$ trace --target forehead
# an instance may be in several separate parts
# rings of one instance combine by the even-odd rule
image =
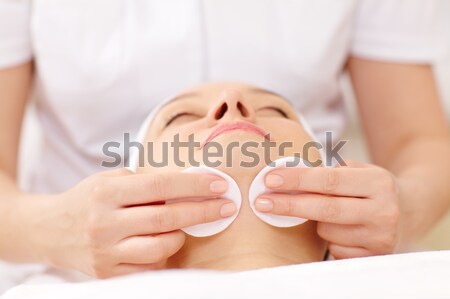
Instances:
[[[209,83],[195,86],[182,92],[170,100],[169,99],[168,103],[172,103],[172,102],[190,98],[201,98],[205,104],[216,100],[220,95],[226,91],[230,91],[237,92],[243,97],[247,99],[256,98],[259,96],[268,96],[275,97],[281,99],[291,106],[291,103],[285,98],[279,94],[275,92],[269,90],[254,86],[240,83]]]

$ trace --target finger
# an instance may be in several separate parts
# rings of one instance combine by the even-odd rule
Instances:
[[[135,174],[135,175],[113,178],[110,183],[114,191],[114,196],[120,205],[125,206],[136,205],[178,198],[204,198],[217,196],[223,193],[227,190],[227,185],[226,181],[219,177],[211,174],[183,173],[178,173],[153,174]]]
[[[329,168],[317,167],[315,168],[289,168],[273,170],[266,175],[265,180],[266,186],[276,191],[301,191],[342,196],[359,197],[368,197],[376,193],[380,187],[377,180],[381,175],[381,171],[378,167],[366,168],[357,168],[345,167]]]
[[[361,168],[365,168],[374,167],[371,164],[358,161],[352,160],[346,160],[348,159],[344,160],[345,165],[339,164],[336,165],[336,167],[344,167]]]
[[[175,254],[183,245],[185,240],[185,234],[180,231],[176,231],[168,233],[153,236],[149,235],[145,236],[134,236],[123,240],[115,245],[113,254],[115,255],[116,259],[119,263],[142,264],[151,264],[160,262]]]
[[[366,249],[361,247],[351,247],[343,246],[338,244],[331,243],[328,247],[330,251],[330,254],[336,259],[352,258],[361,257],[367,257],[372,255],[369,250]]]
[[[106,177],[124,176],[134,174],[133,172],[125,168],[120,168],[116,169],[107,171],[99,172],[98,175]]]
[[[271,194],[265,194],[255,200],[255,207],[258,211],[272,214],[298,217],[327,223],[348,224],[362,224],[367,222],[370,217],[370,199],[366,199],[343,197],[339,197],[308,193],[291,195],[287,194],[273,193]]]
[[[234,203],[225,199],[209,199],[199,202],[185,202],[162,205],[154,206],[143,206],[126,208],[117,211],[117,224],[116,231],[120,231],[123,236],[150,234],[167,232],[198,224],[210,222],[230,216],[238,211]]]
[[[339,244],[344,246],[355,247],[368,247],[367,241],[368,243],[371,240],[369,232],[367,228],[361,225],[353,225],[335,224],[320,222],[318,222],[317,227],[317,232],[320,237],[332,243]]]

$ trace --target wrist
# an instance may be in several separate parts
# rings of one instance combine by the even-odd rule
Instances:
[[[48,264],[52,264],[52,253],[49,246],[53,242],[49,238],[52,236],[48,229],[52,225],[48,220],[49,217],[55,209],[55,203],[54,196],[48,195],[39,195],[23,194],[17,198],[15,209],[16,207],[15,213],[16,217],[12,220],[13,226],[17,228],[18,243],[17,248],[24,260],[24,262],[28,262]]]
[[[418,185],[415,180],[407,177],[398,177],[399,191],[399,205],[401,213],[401,219],[399,231],[399,250],[404,251],[410,249],[421,236],[423,234],[421,229],[423,221],[424,212],[419,210],[415,201],[419,194]]]

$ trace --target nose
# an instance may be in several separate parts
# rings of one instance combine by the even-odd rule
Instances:
[[[217,103],[213,106],[209,112],[209,119],[214,123],[220,120],[226,120],[230,121],[245,120],[250,122],[254,122],[254,116],[255,112],[253,108],[243,97],[241,93],[235,90],[225,90],[219,97]]]

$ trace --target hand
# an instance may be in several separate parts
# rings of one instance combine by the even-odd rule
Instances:
[[[103,278],[163,267],[167,258],[176,253],[184,245],[185,235],[179,228],[214,221],[221,218],[230,216],[236,212],[236,207],[231,201],[222,199],[213,199],[200,202],[186,202],[163,205],[161,201],[178,198],[199,197],[216,197],[226,191],[227,186],[225,181],[219,177],[207,174],[174,173],[154,174],[135,174],[125,169],[121,169],[91,176],[63,194],[54,196],[41,222],[36,225],[42,228],[47,239],[39,241],[45,244],[46,262],[58,267],[75,269],[97,278]]]
[[[280,215],[293,216],[318,221],[317,228],[318,235],[329,242],[329,251],[336,259],[386,254],[393,252],[398,242],[400,218],[399,193],[398,185],[393,175],[385,169],[373,165],[349,161],[345,161],[348,166],[332,168],[290,168],[273,170],[266,175],[266,186],[276,192],[272,194],[263,194],[255,201],[255,207],[260,211]],[[288,194],[289,191],[299,191],[295,194]],[[299,195],[298,192],[306,192]]]

